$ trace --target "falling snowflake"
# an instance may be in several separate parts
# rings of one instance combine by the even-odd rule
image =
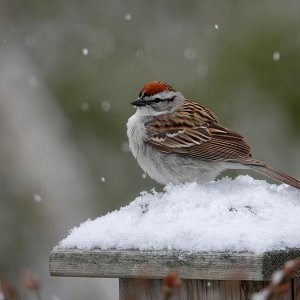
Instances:
[[[34,201],[39,202],[43,201],[42,200],[42,197],[38,194],[34,194],[33,199],[34,197]]]
[[[101,177],[101,181],[104,182],[106,181],[105,177]]]
[[[101,107],[104,112],[107,112],[111,110],[111,103],[108,101],[106,100],[101,103]]]
[[[121,146],[122,151],[125,152],[129,152],[130,150],[128,142],[123,142]]]
[[[90,109],[90,105],[86,102],[82,102],[84,103],[81,103],[80,107],[82,111],[86,112],[87,111]]]
[[[132,17],[133,16],[129,13],[128,12],[125,16],[125,20],[127,21],[131,21]]]
[[[191,47],[187,47],[189,48],[184,49],[184,57],[188,60],[194,60],[196,57],[196,50],[193,48]]]
[[[273,54],[273,59],[274,61],[278,61],[280,58],[280,52],[279,51],[275,51]]]
[[[214,27],[217,31],[219,29],[219,25],[217,24],[215,24]]]
[[[89,49],[87,48],[83,48],[82,50],[82,54],[85,56],[87,56],[89,53]]]
[[[200,64],[197,68],[197,73],[201,76],[206,76],[208,69],[207,65],[204,63],[202,64]]]
[[[144,179],[147,177],[146,173],[143,173],[142,176],[143,180]]]

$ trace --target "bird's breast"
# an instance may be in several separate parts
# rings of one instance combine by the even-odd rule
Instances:
[[[135,158],[138,158],[145,150],[146,133],[146,129],[145,124],[147,120],[143,117],[138,117],[140,116],[132,115],[134,116],[130,117],[127,123],[127,133],[129,141],[129,147]]]

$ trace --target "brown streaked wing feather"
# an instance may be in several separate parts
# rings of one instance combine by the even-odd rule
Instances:
[[[200,147],[194,146],[189,148],[189,152],[185,153],[186,156],[196,158],[203,160],[222,161],[234,162],[238,162],[243,163],[244,160],[251,160],[252,156],[250,151],[248,149],[249,146],[243,141],[238,142],[230,140],[220,140],[216,138],[212,138],[210,141],[203,143]]]
[[[146,125],[149,135],[150,135],[149,142],[159,150],[164,151],[171,151],[168,149],[179,148],[186,148],[194,145],[198,145],[211,139],[211,135],[208,129],[208,122],[218,122],[216,117],[206,109],[193,102],[186,100],[185,104],[177,111],[171,114],[160,115],[155,117]]]
[[[240,162],[252,159],[251,149],[242,136],[219,125],[217,117],[207,109],[195,102],[186,100],[185,104],[177,111],[171,114],[160,115],[155,117],[146,125],[149,136],[148,143],[161,152],[173,153],[203,160],[218,161],[225,161]]]
[[[219,121],[216,115],[210,111],[210,110],[196,102],[186,99],[183,106],[177,111],[182,112],[183,112],[188,114],[196,119],[199,117],[207,122],[212,122],[216,124],[219,124]]]

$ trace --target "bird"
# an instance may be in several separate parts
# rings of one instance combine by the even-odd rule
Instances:
[[[300,189],[300,181],[293,177],[273,168],[265,163],[254,158],[250,147],[242,135],[221,125],[219,119],[211,110],[196,102],[185,98],[181,92],[177,91],[170,85],[161,81],[152,81],[145,84],[141,89],[137,99],[131,103],[136,108],[136,112],[127,121],[127,132],[130,150],[140,166],[150,177],[162,185],[195,182],[201,183],[214,181],[218,175],[227,169],[251,169],[278,181]]]

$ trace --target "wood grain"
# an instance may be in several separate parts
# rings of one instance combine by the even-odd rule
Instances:
[[[300,278],[297,278],[293,280],[293,286],[294,294],[294,298],[292,299],[296,300],[300,300]]]
[[[182,280],[181,285],[174,293],[171,299],[174,300],[224,300],[228,299],[233,300],[250,300],[252,294],[261,290],[269,283],[265,281],[244,281],[230,280],[226,281],[220,280]],[[154,300],[163,299],[162,284],[162,280],[156,279],[141,280],[137,279],[120,279],[119,290],[119,299],[124,300]],[[276,297],[277,300],[286,300],[295,299],[292,295],[293,293],[291,285],[287,293]]]
[[[164,277],[171,271],[176,271],[182,279],[230,280],[256,280],[258,281],[269,280],[272,274],[276,270],[281,269],[284,263],[289,260],[300,256],[300,249],[291,249],[287,251],[279,251],[260,254],[245,252],[232,253],[228,252],[202,252],[194,253],[178,251],[155,251],[121,250],[112,249],[106,250],[97,249],[91,250],[65,249],[55,249],[50,253],[49,264],[50,274],[53,276],[98,277],[123,278],[139,278],[143,277],[159,279]],[[299,271],[295,277],[300,277]]]

